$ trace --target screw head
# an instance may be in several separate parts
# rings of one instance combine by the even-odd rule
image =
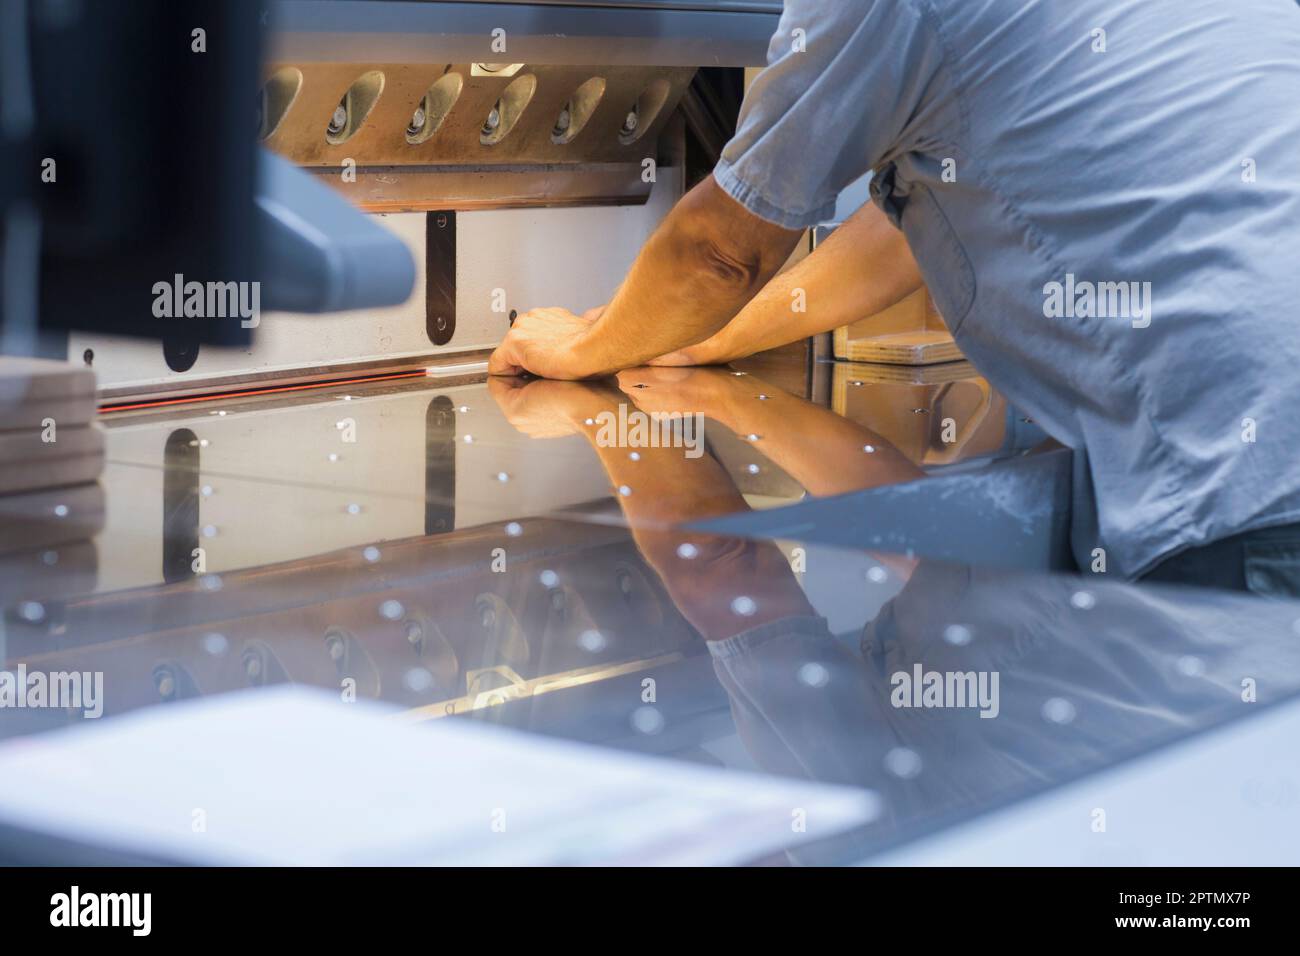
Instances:
[[[346,127],[348,118],[347,110],[343,104],[339,104],[334,110],[329,125],[329,131],[335,134],[339,133]]]

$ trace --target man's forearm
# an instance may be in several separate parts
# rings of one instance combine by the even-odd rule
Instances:
[[[867,205],[831,234],[812,254],[768,284],[723,329],[688,352],[700,363],[726,362],[856,322],[888,308],[920,288],[922,278],[904,236],[874,205]]]
[[[724,193],[710,176],[681,200],[642,249],[627,277],[598,320],[576,346],[582,353],[582,363],[592,375],[638,365],[659,355],[705,339],[723,326],[764,286],[789,255],[800,234],[759,220]]]

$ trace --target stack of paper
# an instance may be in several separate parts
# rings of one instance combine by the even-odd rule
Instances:
[[[42,359],[0,356],[0,495],[93,482],[101,472],[104,458],[103,435],[94,424],[96,409],[94,374],[89,368],[67,362]]]
[[[67,362],[40,359],[0,356],[0,606],[20,604],[38,609],[40,600],[85,590],[95,584],[95,555],[90,540],[104,524],[103,493],[95,482],[105,465],[104,435],[96,424],[95,376],[89,368]]]

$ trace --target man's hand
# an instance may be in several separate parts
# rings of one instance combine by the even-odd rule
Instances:
[[[740,379],[719,368],[691,368],[639,367],[617,373],[616,378],[619,387],[642,411],[653,414],[682,415],[701,413],[710,418],[718,418],[730,402],[753,401],[752,396],[761,385],[753,386],[759,380],[751,376]]]
[[[561,308],[539,308],[519,315],[503,341],[489,358],[488,371],[490,375],[519,375],[528,372],[547,378],[574,380],[598,374],[601,370],[590,365],[584,345],[586,336],[599,314],[597,310],[590,310],[581,317]]]

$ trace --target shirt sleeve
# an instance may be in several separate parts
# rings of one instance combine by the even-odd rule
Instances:
[[[743,102],[734,138],[725,147],[713,175],[723,190],[760,218],[789,229],[805,228],[831,217],[839,191],[903,147],[921,117],[942,59],[938,39],[915,0],[787,0],[777,31],[770,42],[767,67],[756,77]]]

